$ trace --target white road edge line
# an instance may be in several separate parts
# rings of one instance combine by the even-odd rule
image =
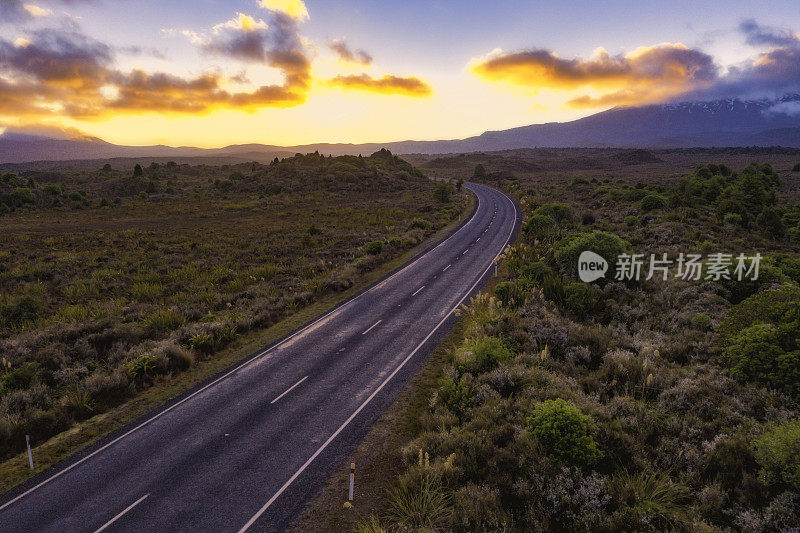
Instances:
[[[293,334],[271,347],[242,363],[225,374],[150,418],[81,459],[61,470],[4,504],[0,505],[0,511],[9,506],[53,480],[59,477],[121,440],[169,412],[209,388],[233,374],[258,360],[267,354],[279,348],[296,337],[304,333],[335,313],[341,311],[346,306],[366,295],[395,277],[414,265],[433,251],[442,246],[468,226],[477,216],[480,206],[480,199],[476,193],[476,207],[471,217],[463,226],[432,249],[418,257],[404,268],[349,300],[341,303],[338,307],[329,311]]]
[[[423,285],[413,293],[412,292],[412,296],[415,296],[421,291],[425,288],[425,285]]]
[[[463,303],[493,266],[495,261],[505,250],[513,234],[512,230],[500,251],[458,303],[452,308],[423,340],[371,394],[317,450],[262,507],[237,533],[243,533],[249,529],[277,499],[313,461],[344,429],[406,364],[436,332],[457,308]],[[512,202],[514,209],[514,220],[516,225],[517,212],[516,205]]]
[[[362,335],[365,335],[374,328],[379,325],[382,321],[382,319],[380,319],[374,324],[372,326],[362,333]]]
[[[273,404],[280,400],[281,398],[290,392],[308,378],[308,376],[305,376],[296,383],[273,400],[269,404]]]
[[[449,269],[452,265],[450,263],[448,266],[447,264],[447,268],[446,266],[442,271],[443,272]]]
[[[99,533],[103,531],[132,509],[148,497],[151,494],[149,493],[143,496],[138,500],[125,509],[110,520],[93,533]]]

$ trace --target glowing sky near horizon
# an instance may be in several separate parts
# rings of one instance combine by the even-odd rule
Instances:
[[[533,123],[570,120],[611,107],[706,97],[768,95],[800,90],[800,12],[795,1],[771,1],[767,7],[748,1],[709,2],[608,0],[604,2],[506,1],[481,2],[408,0],[401,2],[306,0],[171,0],[0,0],[0,127],[45,126],[76,129],[114,143],[213,146],[252,142],[287,145],[321,142],[371,142],[456,138]]]

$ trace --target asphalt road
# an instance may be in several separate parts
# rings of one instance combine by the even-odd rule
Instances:
[[[493,274],[492,261],[505,249],[518,225],[518,209],[509,197],[487,186],[467,184],[479,200],[473,216],[445,241],[385,279],[294,334],[252,356],[243,363],[155,413],[33,479],[0,498],[0,532],[143,531],[279,531],[284,529],[345,459],[451,327],[455,310]]]

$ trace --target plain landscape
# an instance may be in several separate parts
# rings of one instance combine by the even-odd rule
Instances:
[[[245,0],[218,1],[0,0],[0,532],[278,531],[379,533],[594,532],[800,533],[800,31],[797,0],[553,2]]]

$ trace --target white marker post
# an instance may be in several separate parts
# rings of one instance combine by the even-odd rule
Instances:
[[[349,489],[348,500],[352,502],[354,497],[354,482],[355,464],[351,463],[350,473],[349,480]]]
[[[28,453],[29,465],[31,470],[34,470],[34,467],[32,453],[30,443],[29,435],[26,435],[27,455]]]

